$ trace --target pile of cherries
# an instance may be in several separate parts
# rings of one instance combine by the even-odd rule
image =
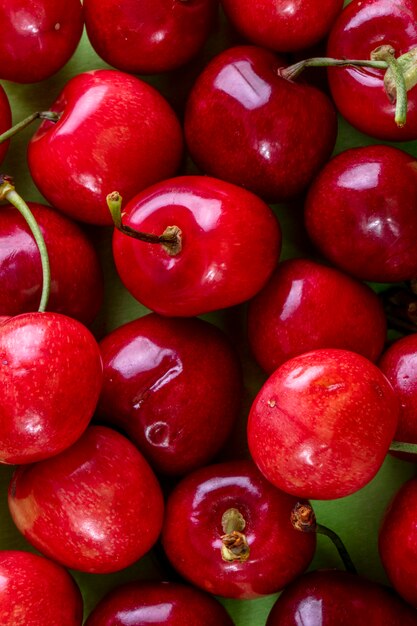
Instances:
[[[417,480],[414,469],[417,451],[417,164],[417,0],[333,0],[83,0],[5,0],[0,29],[0,167],[21,161],[19,170],[0,174],[0,365],[0,463],[9,467],[8,506],[13,522],[28,543],[0,550],[0,623],[5,626],[141,626],[146,624],[180,626],[417,625]],[[357,493],[374,479],[391,451],[409,474],[380,521],[379,554],[391,587],[358,575],[347,556],[347,570],[311,570],[318,532],[333,533],[316,522],[310,501],[333,501]],[[59,86],[48,107],[11,126],[13,101],[46,91]],[[99,580],[112,580],[111,589],[94,608],[82,602]],[[261,620],[252,605],[228,601],[270,597],[269,615]],[[66,64],[86,52],[98,65],[74,74]],[[24,153],[16,133],[32,134]],[[18,186],[22,170],[32,177],[29,185]],[[131,565],[146,563],[137,581]],[[35,185],[35,201],[22,197]],[[37,131],[25,128],[39,119]]]

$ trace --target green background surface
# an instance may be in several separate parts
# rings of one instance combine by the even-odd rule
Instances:
[[[313,503],[319,522],[332,528],[341,535],[359,572],[377,581],[387,582],[379,560],[377,548],[377,534],[382,514],[389,500],[403,482],[416,473],[414,465],[389,457],[373,481],[358,493],[336,501]],[[69,78],[79,72],[108,66],[98,58],[84,35],[76,54],[63,70],[49,80],[33,85],[18,85],[7,82],[2,83],[9,97],[15,123],[35,110],[47,110]],[[89,227],[88,231],[94,240],[101,256],[106,282],[105,305],[93,329],[98,338],[120,325],[146,313],[146,309],[136,302],[124,289],[116,274],[110,252],[111,229]],[[265,377],[248,355],[244,335],[244,306],[204,317],[226,329],[240,351],[245,370],[246,390],[240,426],[228,453],[231,457],[246,456],[245,423],[250,403]],[[231,37],[225,20],[220,19],[219,26],[199,60],[182,70],[168,75],[145,78],[165,95],[180,115],[186,95],[199,70],[209,58],[226,46]],[[130,580],[163,577],[155,555],[151,553],[129,569],[116,574],[99,576],[72,572],[82,590],[87,614],[104,593],[118,584]],[[1,171],[14,177],[17,190],[29,201],[43,201],[30,178],[26,163],[26,143],[36,129],[33,125],[13,140]],[[300,206],[274,206],[281,224],[284,238],[282,258],[312,254],[302,224]],[[15,528],[7,509],[7,488],[13,469],[2,465],[0,469],[0,549],[31,549]],[[222,600],[238,626],[263,626],[276,596],[249,601]],[[320,567],[341,567],[336,551],[325,537],[319,537],[316,555],[310,569]],[[347,148],[375,142],[354,130],[341,119],[335,153]],[[416,155],[416,146],[414,142],[400,146]],[[186,172],[196,171],[188,160],[183,167]]]

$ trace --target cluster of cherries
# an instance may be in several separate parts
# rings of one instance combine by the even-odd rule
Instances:
[[[417,160],[405,149],[385,143],[417,140],[417,0],[353,0],[343,9],[343,0],[221,0],[222,19],[231,33],[227,46],[207,63],[203,55],[220,19],[218,0],[83,0],[6,0],[0,28],[0,79],[20,83],[41,83],[62,68],[75,52],[84,28],[95,51],[112,68],[86,71],[71,78],[51,106],[13,127],[6,83],[0,89],[0,160],[4,160],[12,135],[37,118],[42,122],[27,146],[27,164],[36,187],[51,206],[22,200],[8,174],[0,176],[0,199],[7,201],[0,213],[0,463],[17,466],[10,481],[8,504],[15,525],[37,552],[0,551],[0,622],[6,626],[82,626],[83,606],[80,590],[66,569],[97,575],[125,570],[152,549],[171,582],[135,582],[111,591],[86,618],[86,626],[165,624],[173,626],[231,626],[233,620],[215,596],[249,600],[284,590],[273,607],[266,626],[380,624],[417,625],[417,478],[405,483],[385,514],[379,537],[380,559],[397,594],[350,571],[314,571],[303,575],[315,554],[317,525],[308,500],[335,500],[357,492],[375,477],[391,448],[412,459],[417,438],[417,335],[408,334],[387,345],[387,321],[401,331],[417,328]],[[118,274],[127,291],[150,312],[98,338],[93,325],[103,305],[104,285],[100,260],[83,222],[102,230],[115,225],[111,251]],[[273,204],[288,202],[287,210],[298,212],[301,198],[305,207],[299,224],[313,251],[311,257],[280,260],[283,234]],[[203,63],[178,112],[141,74],[191,75]],[[349,148],[330,159],[337,141],[337,111],[353,126],[374,139],[375,145]],[[263,369],[262,384],[251,391],[242,371],[242,352],[253,368]],[[300,60],[302,52],[327,38],[327,55]],[[308,67],[329,67],[324,91]],[[206,319],[213,313],[229,320],[228,333]],[[239,352],[232,340],[244,323],[247,340]],[[237,433],[242,414],[248,424],[243,445]],[[387,283],[394,284],[385,299],[376,294]]]

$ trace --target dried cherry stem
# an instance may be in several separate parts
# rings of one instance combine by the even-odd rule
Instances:
[[[51,121],[56,122],[60,119],[60,114],[56,112],[50,111],[44,111],[42,112],[35,112],[0,135],[0,144],[4,142],[9,139],[32,123],[34,121],[38,119]]]
[[[245,534],[242,532],[246,525],[245,519],[238,509],[231,508],[226,510],[222,517],[222,528],[224,533],[221,537],[222,542],[221,551],[222,560],[229,562],[244,562],[249,558],[250,550]]]
[[[12,178],[6,175],[0,175],[0,200],[6,200],[18,210],[25,220],[34,238],[40,253],[43,280],[42,285],[42,291],[40,303],[38,309],[39,312],[45,312],[49,299],[51,278],[50,273],[50,266],[48,253],[42,233],[34,217],[27,204],[15,190]]]
[[[392,47],[383,45],[372,51],[370,60],[342,59],[336,59],[328,57],[316,57],[300,61],[286,68],[279,68],[278,73],[282,78],[289,80],[295,80],[303,70],[309,67],[367,67],[377,69],[385,70],[394,85],[389,88],[385,82],[385,89],[389,100],[396,103],[395,110],[395,122],[400,127],[404,126],[406,122],[407,110],[407,87],[404,73],[403,64],[399,62],[402,57],[399,60],[395,58],[395,52]]]
[[[175,256],[181,252],[182,246],[182,231],[176,226],[168,226],[161,235],[157,235],[150,233],[145,233],[134,229],[122,223],[123,214],[121,210],[122,202],[122,196],[116,191],[109,194],[106,199],[108,207],[112,216],[114,225],[119,231],[126,235],[144,242],[154,244],[161,244],[170,256]]]
[[[343,542],[339,536],[332,530],[327,527],[317,523],[315,514],[311,505],[306,502],[298,502],[294,507],[291,514],[291,522],[294,528],[302,532],[316,532],[314,533],[325,535],[331,539],[337,550],[347,572],[356,574],[357,571]]]

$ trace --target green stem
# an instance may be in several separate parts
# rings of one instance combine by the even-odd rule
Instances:
[[[50,111],[45,111],[43,112],[35,112],[0,135],[0,144],[4,142],[25,128],[37,119],[48,120],[53,122],[57,122],[61,116],[58,113]]]
[[[401,127],[405,126],[407,114],[407,87],[403,72],[399,63],[395,56],[395,51],[391,46],[383,45],[372,52],[371,57],[373,60],[380,61],[385,61],[392,75],[395,86],[396,97],[395,116],[395,121],[397,126]]]
[[[392,442],[389,449],[391,452],[401,452],[408,453],[417,454],[417,444],[402,442],[396,441],[392,441]]]
[[[386,61],[376,60],[357,60],[337,59],[326,57],[315,57],[313,58],[303,60],[285,68],[279,68],[278,72],[280,76],[288,80],[295,80],[307,67],[345,67],[349,66],[364,67],[370,67],[376,69],[388,69],[388,64]]]
[[[315,514],[311,505],[307,502],[298,502],[294,507],[291,514],[291,522],[294,528],[302,532],[312,532],[324,535],[330,538],[337,550],[347,572],[356,574],[357,571],[343,542],[339,536],[331,529],[321,524],[317,523]]]
[[[50,273],[50,268],[49,257],[43,235],[34,217],[27,204],[15,190],[14,186],[10,177],[2,175],[0,175],[0,200],[6,200],[17,209],[26,221],[38,247],[41,259],[43,281],[41,299],[38,311],[45,312],[49,299],[51,278]]]
[[[134,229],[128,226],[123,224],[121,208],[122,204],[122,198],[118,192],[113,192],[106,197],[107,204],[113,219],[114,226],[121,232],[126,235],[146,243],[159,244],[163,247],[170,256],[175,256],[182,250],[182,231],[176,226],[168,226],[161,235],[157,235],[150,233],[145,233]]]

